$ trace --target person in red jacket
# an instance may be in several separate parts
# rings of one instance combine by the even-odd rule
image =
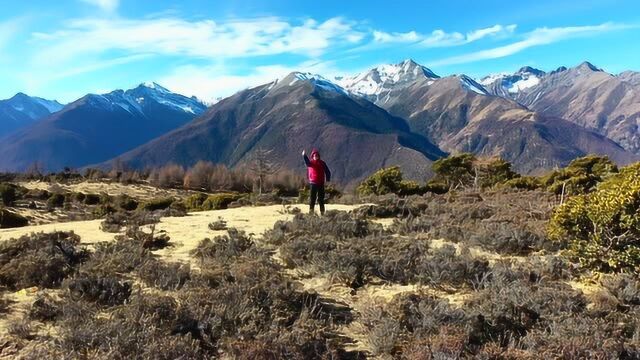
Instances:
[[[316,201],[316,197],[319,204],[321,216],[323,215],[325,210],[324,202],[325,188],[324,190],[325,178],[328,183],[331,178],[331,173],[326,163],[320,159],[320,153],[314,148],[311,153],[311,161],[307,156],[305,151],[303,150],[302,154],[307,167],[308,179],[310,187],[310,195],[309,212],[313,214]]]

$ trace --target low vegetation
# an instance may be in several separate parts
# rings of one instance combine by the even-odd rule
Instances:
[[[114,232],[114,240],[85,246],[74,233],[32,234],[0,243],[0,314],[11,313],[0,354],[15,358],[193,359],[210,358],[259,359],[540,359],[633,359],[640,358],[640,203],[640,164],[618,168],[606,158],[590,156],[574,160],[569,166],[538,177],[518,176],[506,160],[459,154],[434,163],[435,178],[423,183],[404,180],[399,168],[382,169],[361,183],[356,192],[331,201],[368,204],[348,213],[329,209],[323,216],[308,215],[285,204],[285,198],[304,195],[264,184],[271,192],[253,195],[233,187],[244,182],[238,173],[204,163],[187,170],[173,165],[153,175],[167,186],[184,186],[185,179],[198,190],[180,198],[137,199],[132,197],[50,191],[28,191],[16,186],[0,186],[4,213],[28,199],[42,205],[51,201],[52,211],[59,212],[85,206],[104,217],[102,230]],[[167,256],[175,245],[169,234],[156,230],[155,224],[162,217],[194,211],[279,202],[288,220],[278,221],[262,235],[249,234],[236,229],[222,217],[209,219],[210,238],[200,240],[187,262],[175,262]],[[14,311],[9,293],[35,287],[39,290],[22,315]]]

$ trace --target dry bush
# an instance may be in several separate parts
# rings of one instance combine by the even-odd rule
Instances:
[[[117,237],[115,241],[101,242],[94,245],[95,249],[89,260],[82,265],[81,270],[87,273],[105,276],[129,273],[140,267],[146,261],[152,258],[151,252],[143,247],[142,242],[125,237]]]
[[[103,277],[92,275],[86,273],[82,273],[75,277],[67,280],[65,284],[71,298],[78,300],[82,300],[90,302],[94,302],[100,305],[107,306],[113,306],[122,304],[130,297],[132,289],[131,283],[112,276],[107,276]]]
[[[0,243],[0,284],[14,290],[35,286],[49,288],[57,288],[64,278],[74,273],[79,265],[88,259],[88,251],[83,247],[79,246],[80,238],[72,233],[60,232],[25,235],[17,239],[11,239]]]
[[[477,278],[482,278],[489,269],[487,260],[474,258],[467,252],[457,253],[453,246],[430,249],[429,241],[423,238],[399,237],[385,234],[380,226],[363,219],[357,215],[338,212],[329,212],[322,218],[305,215],[298,215],[291,221],[277,223],[271,231],[265,233],[265,240],[273,244],[280,245],[280,255],[286,267],[301,267],[312,273],[331,275],[334,279],[354,288],[360,287],[374,277],[403,284],[420,282],[424,284],[458,286],[472,286]]]
[[[267,231],[264,236],[265,240],[271,244],[278,245],[302,235],[329,235],[341,239],[353,237],[364,237],[371,234],[382,233],[383,229],[381,225],[373,223],[359,216],[333,210],[329,210],[321,217],[304,214],[298,214],[290,221],[279,221],[274,224],[273,229]]]
[[[197,190],[205,190],[205,191],[209,189],[209,176],[213,173],[216,166],[213,163],[204,161],[198,161],[195,165],[187,170],[185,175],[183,184],[185,188]]]
[[[0,207],[0,228],[11,228],[27,226],[29,223],[28,219],[21,215],[7,210]]]
[[[57,319],[62,313],[61,302],[54,299],[50,296],[45,294],[43,295],[39,295],[36,299],[32,304],[28,314],[30,319],[33,319],[41,321],[51,321]]]
[[[138,276],[148,285],[156,287],[165,290],[178,290],[182,288],[191,277],[190,268],[188,264],[174,263],[163,263],[165,262],[154,260],[156,261],[146,261],[137,271]]]
[[[169,188],[177,188],[182,187],[184,183],[185,171],[184,167],[174,164],[169,164],[153,170],[150,173],[148,180],[153,186]]]
[[[226,230],[227,228],[227,222],[221,217],[217,217],[219,218],[215,221],[208,224],[209,229],[213,231]]]
[[[212,258],[224,261],[231,258],[238,257],[246,251],[254,248],[254,240],[244,232],[233,228],[227,229],[227,235],[217,236],[212,240],[207,238],[203,240],[198,244],[197,248],[193,250],[192,255],[202,261]]]
[[[474,192],[452,193],[442,196],[432,195],[431,200],[425,203],[416,216],[412,213],[402,219],[396,219],[391,227],[391,231],[406,235],[418,233],[426,233],[434,238],[442,238],[455,242],[463,242],[468,245],[481,247],[501,254],[524,255],[541,250],[554,251],[560,248],[560,244],[549,241],[546,235],[546,225],[555,202],[553,195],[538,191],[522,193],[496,191],[479,193]]]

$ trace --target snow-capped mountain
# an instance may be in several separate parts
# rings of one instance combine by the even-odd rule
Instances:
[[[89,94],[69,104],[59,111],[29,126],[8,134],[0,143],[0,153],[4,154],[0,160],[0,170],[23,170],[37,161],[43,169],[57,170],[66,166],[79,167],[108,160],[167,132],[183,125],[206,110],[206,106],[196,99],[173,93],[160,85],[153,83],[146,83],[126,91],[116,90],[106,94]]]
[[[331,91],[346,95],[348,92],[344,88],[337,84],[320,75],[306,72],[292,72],[283,78],[271,83],[269,90],[272,91],[279,91],[288,87],[291,87],[301,82],[304,82],[327,91]]]
[[[29,96],[23,93],[18,93],[10,99],[0,100],[0,137],[19,128],[26,126],[62,109],[64,106],[56,101],[48,100],[42,98]]]
[[[120,90],[116,90],[106,94],[98,95],[91,94],[87,96],[89,101],[97,106],[102,106],[109,108],[119,107],[130,112],[137,112],[144,115],[152,107],[160,105],[168,107],[176,111],[198,115],[205,111],[207,106],[194,97],[189,98],[179,94],[174,93],[156,83],[150,82],[141,84],[135,88],[126,91]]]
[[[364,97],[372,102],[377,103],[387,95],[390,90],[397,89],[413,83],[418,79],[427,79],[432,82],[440,77],[435,74],[429,69],[421,65],[410,59],[406,59],[402,63],[382,65],[365,72],[353,76],[339,77],[335,78],[335,82],[343,88],[354,94]]]
[[[531,88],[539,84],[542,78],[547,74],[543,71],[527,66],[523,67],[513,74],[506,74],[506,73],[490,75],[479,80],[478,82],[483,85],[490,94],[510,98],[515,98],[516,95],[524,90]]]

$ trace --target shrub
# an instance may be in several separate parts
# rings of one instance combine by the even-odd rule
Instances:
[[[29,318],[42,321],[49,321],[54,320],[59,317],[62,313],[61,305],[59,301],[55,301],[51,296],[44,294],[46,295],[39,295],[36,299],[32,304],[28,314]]]
[[[157,198],[146,201],[148,202],[141,203],[138,207],[139,209],[148,211],[152,211],[165,209],[169,207],[169,206],[176,200],[170,197],[166,197],[164,198]]]
[[[12,206],[14,202],[18,199],[18,195],[16,190],[16,186],[11,184],[5,183],[0,183],[0,199],[5,206]]]
[[[469,153],[463,153],[451,156],[437,160],[433,163],[432,168],[436,179],[447,184],[449,188],[461,186],[467,186],[472,184],[474,176],[473,164],[476,160],[475,156]]]
[[[63,194],[59,193],[55,193],[51,195],[47,201],[47,206],[49,209],[58,208],[63,206],[65,201],[65,197]]]
[[[123,210],[127,211],[131,211],[136,209],[139,205],[137,201],[129,196],[125,194],[123,194],[116,197],[115,202],[116,206]]]
[[[80,203],[84,203],[85,199],[86,199],[86,195],[84,193],[80,192],[75,192],[77,193],[73,193],[73,201]]]
[[[0,284],[14,290],[34,286],[50,288],[57,288],[64,278],[75,272],[76,268],[89,257],[87,250],[78,246],[80,240],[78,236],[72,233],[56,232],[48,234],[40,233],[9,240],[0,243]]]
[[[477,187],[484,188],[492,187],[496,185],[501,184],[518,177],[519,175],[513,171],[509,162],[501,158],[492,158],[488,159],[478,159],[474,164],[475,177],[477,179],[475,184]]]
[[[93,209],[92,214],[97,218],[102,218],[117,211],[112,205],[108,204],[100,204]]]
[[[208,195],[204,193],[197,193],[192,195],[185,199],[185,204],[186,208],[190,211],[199,211],[202,209],[202,205],[207,199]]]
[[[398,194],[400,192],[402,179],[402,172],[398,166],[378,170],[372,175],[366,179],[358,186],[357,191],[360,195],[382,195],[392,193]]]
[[[140,277],[147,285],[157,287],[163,290],[178,290],[182,288],[190,278],[190,268],[188,264],[172,263],[166,263],[153,259],[155,260],[147,261],[136,271]]]
[[[564,191],[565,195],[585,194],[594,190],[595,186],[609,176],[618,172],[617,166],[605,156],[588,155],[571,161],[567,167],[552,172],[541,179],[542,183],[546,186],[547,190],[560,195]]]
[[[84,204],[89,205],[96,205],[100,203],[101,202],[101,198],[100,195],[96,194],[86,194],[84,200],[83,199]]]
[[[29,222],[27,218],[19,214],[0,208],[0,228],[11,228],[27,226]]]
[[[239,199],[243,196],[237,193],[219,193],[217,194],[209,195],[202,205],[200,209],[205,211],[210,210],[226,209],[230,203]]]
[[[149,176],[149,181],[152,185],[160,187],[171,187],[175,188],[184,186],[183,185],[185,174],[185,170],[182,166],[174,164],[169,164],[160,168],[152,170]]]
[[[106,306],[113,306],[122,304],[131,296],[131,283],[122,281],[115,277],[100,277],[83,273],[65,282],[70,295],[74,299],[80,299]]]
[[[47,200],[51,195],[47,190],[37,189],[31,189],[30,191],[29,189],[25,195],[25,198],[40,200]]]
[[[523,190],[533,190],[541,188],[543,185],[540,179],[536,177],[530,176],[520,176],[522,177],[517,177],[504,182],[505,187]]]
[[[573,260],[579,261],[581,265],[587,268],[608,272],[629,271],[640,272],[640,247],[637,243],[640,233],[640,162],[622,169],[620,174],[610,177],[601,183],[593,193],[572,197],[564,204],[558,207],[552,217],[549,227],[549,238],[561,243],[568,243],[569,247],[567,253]]]
[[[222,217],[218,217],[218,220],[215,221],[208,224],[209,229],[214,231],[225,230],[227,229],[227,223]]]

